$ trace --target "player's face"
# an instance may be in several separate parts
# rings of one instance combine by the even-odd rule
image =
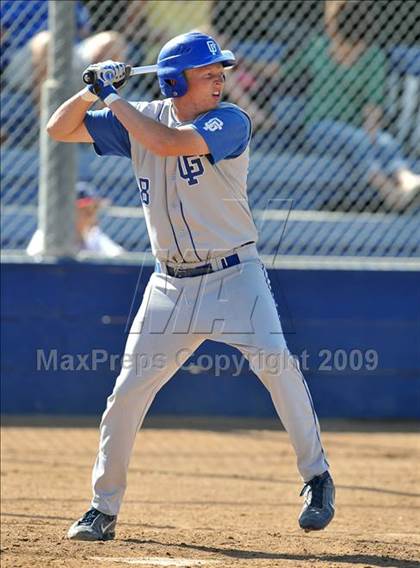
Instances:
[[[185,97],[201,111],[208,110],[216,107],[220,103],[223,93],[225,80],[224,69],[222,63],[217,63],[194,69],[190,69],[185,72],[188,84],[188,90]]]

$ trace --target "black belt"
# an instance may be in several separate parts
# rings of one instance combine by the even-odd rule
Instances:
[[[217,271],[220,269],[213,269],[212,265],[208,263],[195,268],[172,267],[168,265],[165,265],[166,273],[172,277],[181,278],[192,277],[199,276],[212,273]],[[221,270],[237,265],[241,262],[237,253],[228,256],[220,259],[221,266],[222,266]],[[157,265],[157,271],[160,272],[160,267],[158,262]]]

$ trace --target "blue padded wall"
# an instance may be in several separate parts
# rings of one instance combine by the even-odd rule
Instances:
[[[420,417],[420,298],[419,273],[406,271],[302,270],[268,270],[290,350],[300,357],[319,417],[412,419]],[[2,337],[1,383],[2,395],[1,409],[3,413],[82,414],[98,414],[102,412],[117,373],[107,365],[98,363],[97,370],[78,370],[37,371],[37,350],[57,349],[60,355],[89,354],[89,360],[95,349],[118,355],[124,350],[127,323],[139,304],[152,269],[126,265],[69,262],[54,264],[3,264],[1,325]],[[159,393],[151,409],[154,414],[253,416],[269,417],[275,414],[267,392],[246,365],[236,378],[228,370],[215,377],[213,371],[196,374],[192,372],[203,355],[236,354],[233,348],[207,341],[184,367]],[[369,370],[365,359],[359,371],[343,364],[343,357],[357,356],[353,362],[360,366],[357,350],[364,356],[369,349],[378,355],[377,369]]]

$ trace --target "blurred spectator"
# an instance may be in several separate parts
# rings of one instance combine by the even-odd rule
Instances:
[[[47,58],[50,35],[48,28],[48,0],[2,0],[0,9],[1,23],[2,65],[2,79],[8,87],[15,90],[24,89],[28,87],[32,90],[36,102],[39,106],[41,86],[47,75]],[[113,59],[119,61],[125,61],[126,45],[122,35],[114,31],[105,31],[89,36],[90,32],[89,12],[82,2],[78,0],[76,4],[76,28],[77,32],[73,56],[73,68],[75,80],[81,81],[82,72],[89,64],[108,59]]]
[[[100,20],[95,22],[96,28],[100,29],[104,22],[112,24],[113,29],[118,30],[129,46],[130,61],[134,56],[138,60],[131,63],[139,64],[140,58],[142,64],[154,64],[163,43],[176,36],[187,32],[192,28],[197,28],[202,25],[206,25],[210,22],[213,0],[195,0],[187,4],[171,0],[115,0],[111,3],[106,4],[101,0],[89,0],[88,5],[92,10],[92,14],[100,11],[101,15]]]
[[[103,202],[98,196],[93,186],[85,182],[78,182],[76,186],[77,193],[76,206],[76,217],[75,221],[76,231],[76,247],[78,251],[87,251],[111,258],[116,257],[124,253],[124,249],[113,241],[99,228],[97,215],[100,207]],[[39,229],[37,229],[31,239],[26,251],[29,256],[36,256],[43,253],[44,246],[44,233]]]
[[[203,24],[207,24],[210,20],[213,0],[196,0],[185,3],[172,0],[114,0],[108,3],[101,0],[88,0],[87,5],[92,14],[96,16],[93,20],[95,30],[100,31],[106,26],[118,31],[125,41],[127,49],[125,61],[133,65],[155,64],[161,46],[174,36],[187,32],[193,27],[197,28]],[[147,99],[152,98],[159,98],[160,94],[159,86],[155,76],[148,75],[137,77],[133,77],[125,87],[133,98],[143,97]]]
[[[394,209],[404,209],[413,199],[420,187],[420,176],[410,171],[399,144],[389,133],[382,130],[383,124],[382,120],[387,68],[386,56],[379,47],[369,44],[367,33],[373,36],[372,27],[364,18],[368,17],[369,3],[341,0],[325,1],[325,24],[326,34],[313,38],[308,47],[290,60],[281,69],[291,94],[299,94],[304,87],[306,100],[304,109],[305,125],[305,141],[307,150],[323,155],[344,156],[353,164],[355,174],[378,190],[385,203]]]
[[[155,29],[160,28],[163,41],[167,41],[171,38],[186,32],[190,29],[202,25],[210,23],[213,4],[212,0],[195,0],[192,4],[190,10],[180,10],[180,6],[172,0],[148,0],[146,3],[146,8],[148,15],[148,19],[151,29]]]

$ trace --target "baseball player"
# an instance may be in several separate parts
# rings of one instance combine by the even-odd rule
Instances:
[[[212,37],[198,32],[191,32],[171,39],[159,52],[157,76],[164,99],[147,102],[129,103],[116,91],[126,80],[125,64],[109,61],[89,67],[97,81],[62,104],[50,119],[47,128],[52,137],[60,141],[93,143],[97,154],[123,156],[131,160],[141,199],[156,265],[129,333],[124,356],[125,365],[117,379],[101,421],[99,450],[92,474],[93,496],[90,510],[69,528],[68,538],[83,540],[106,540],[114,538],[117,518],[125,490],[129,460],[136,434],[156,394],[205,339],[222,341],[239,349],[248,360],[252,369],[269,391],[276,409],[288,433],[297,457],[297,466],[305,484],[301,494],[307,496],[298,522],[304,530],[324,529],[334,517],[334,486],[321,442],[318,422],[308,388],[297,363],[288,351],[266,272],[256,249],[257,233],[248,205],[246,189],[251,123],[249,116],[237,106],[221,102],[226,70],[236,63],[231,51],[222,50]],[[108,108],[98,111],[88,111],[98,96]],[[273,355],[280,362],[273,368]]]

